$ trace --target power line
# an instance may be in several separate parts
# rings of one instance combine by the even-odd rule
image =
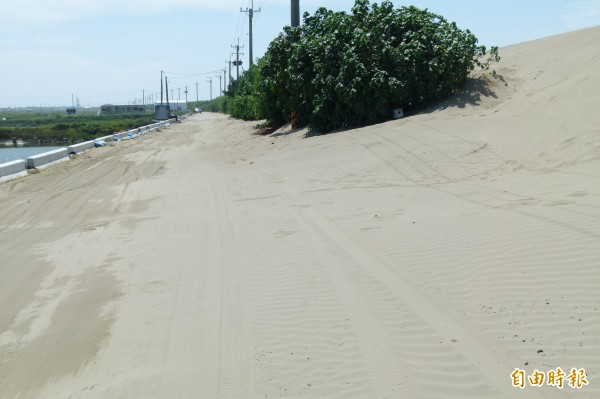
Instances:
[[[241,13],[238,13],[238,17],[235,30],[232,39],[235,43],[235,39],[240,36],[241,32],[244,28],[246,19],[244,17],[242,20],[242,16]],[[242,0],[241,4],[240,9],[244,8],[245,0]],[[240,25],[240,21],[242,25],[241,27]]]
[[[196,77],[206,75],[211,75],[222,70],[219,69],[217,70],[207,72],[189,73],[171,72],[167,71],[163,71],[164,73],[169,75],[169,79],[183,79],[192,77]],[[177,76],[172,76],[175,75]]]

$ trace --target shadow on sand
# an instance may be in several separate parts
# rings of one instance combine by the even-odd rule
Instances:
[[[293,128],[293,129],[282,131],[284,132],[275,133],[270,136],[274,137],[278,137],[291,135],[303,130],[305,130],[305,128]],[[306,137],[306,136],[307,135],[303,136]]]
[[[420,115],[429,114],[453,108],[464,108],[468,106],[477,106],[481,104],[483,98],[489,98],[498,99],[498,96],[492,88],[494,79],[506,84],[505,79],[497,73],[494,77],[487,75],[476,77],[469,77],[463,87],[455,93],[429,106],[405,110],[405,119],[415,115]],[[321,132],[313,130],[308,130],[303,136],[304,139],[308,138],[339,133],[346,131],[356,129],[354,128],[341,128],[328,132]],[[287,136],[305,130],[304,128],[296,128],[277,133],[267,132],[255,133],[265,135],[269,134],[273,137]],[[380,122],[383,123],[390,122],[391,118],[389,120]]]
[[[491,88],[493,84],[492,79],[496,79],[506,84],[504,78],[496,73],[495,77],[487,76],[469,77],[464,85],[457,92],[446,98],[434,104],[411,113],[412,115],[421,114],[427,114],[436,112],[451,108],[464,108],[468,106],[475,106],[480,105],[483,98],[491,98],[498,99],[496,92]]]

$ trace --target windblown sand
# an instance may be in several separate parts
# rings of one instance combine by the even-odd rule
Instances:
[[[204,113],[164,131],[93,151],[30,176],[0,184],[0,398],[591,398],[600,396],[600,36],[600,27],[501,49],[497,79],[471,81],[467,91],[422,114],[371,127],[319,136],[284,129],[270,137],[254,135],[253,124]],[[588,383],[580,389],[529,386],[514,388],[510,375],[514,369],[546,371],[585,369]]]

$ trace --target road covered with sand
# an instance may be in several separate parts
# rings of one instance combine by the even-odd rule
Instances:
[[[321,136],[283,129],[271,136],[257,136],[252,123],[236,121],[219,114],[199,114],[164,131],[90,151],[70,161],[0,185],[0,398],[529,398],[598,397],[600,391],[600,28],[596,28],[501,49],[502,61],[496,68],[499,76],[486,85],[474,80],[467,90],[428,112],[385,124]],[[513,370],[548,372],[584,368],[587,385],[572,389],[566,376],[562,391],[553,385],[513,387]]]

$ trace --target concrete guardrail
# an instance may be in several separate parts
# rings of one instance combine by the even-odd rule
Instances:
[[[43,167],[48,165],[68,158],[69,153],[67,147],[59,149],[36,155],[27,158],[27,168],[30,169]]]
[[[128,134],[127,130],[126,132],[116,133],[111,136],[110,137],[111,140],[116,141],[124,138],[127,137]]]
[[[67,147],[68,153],[68,154],[75,153],[79,153],[84,152],[84,151],[95,147],[94,141],[92,140],[93,141],[88,141],[69,146]]]
[[[112,140],[117,141],[123,139],[133,138],[137,138],[139,135],[143,135],[150,132],[157,130],[161,128],[166,128],[170,126],[170,121],[163,121],[148,125],[122,132],[116,133],[112,135],[100,139],[103,140]]]
[[[31,169],[45,167],[57,162],[68,159],[70,153],[80,153],[95,147],[95,141],[103,141],[107,142],[128,137],[130,132],[135,138],[140,134],[144,134],[164,128],[168,128],[175,119],[158,122],[138,128],[123,132],[72,145],[67,147],[36,155],[29,157],[25,160],[18,160],[0,164],[0,181],[8,180],[14,178],[22,176],[27,174],[27,169]]]
[[[106,141],[104,142],[112,141],[113,139],[113,135],[108,135],[110,136],[105,136],[98,138],[97,138],[93,141]]]
[[[26,169],[26,160],[16,160],[6,163],[0,164],[0,181],[2,181],[22,176],[27,174]]]

